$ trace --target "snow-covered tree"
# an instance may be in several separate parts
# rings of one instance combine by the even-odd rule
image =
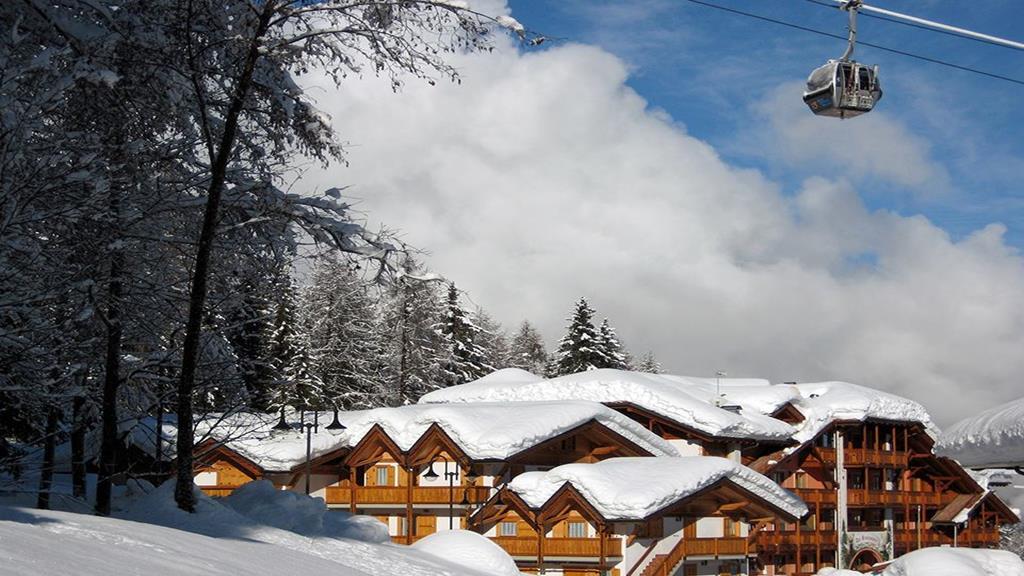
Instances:
[[[1002,527],[1000,531],[1001,535],[1000,545],[1000,549],[1009,551],[1024,558],[1024,523],[1009,525]]]
[[[479,328],[478,337],[479,346],[483,349],[485,362],[489,366],[495,369],[510,367],[510,346],[508,337],[500,323],[495,320],[481,307],[476,308],[472,321]]]
[[[446,357],[442,365],[442,380],[446,386],[453,386],[465,383],[481,377],[492,371],[493,367],[487,363],[486,352],[480,344],[482,330],[472,322],[470,313],[460,304],[459,291],[454,283],[449,283],[444,317],[439,327],[440,332],[444,338]]]
[[[403,256],[399,264],[399,273],[385,288],[380,298],[378,328],[383,350],[383,378],[387,392],[386,405],[402,405],[415,402],[422,395],[441,386],[441,364],[446,360],[443,336],[436,328],[443,318],[444,308],[438,289],[440,279],[422,267],[410,253]]]
[[[376,303],[370,294],[368,283],[358,276],[354,264],[331,258],[319,261],[313,272],[311,282],[303,295],[300,314],[311,361],[311,371],[320,382],[323,402],[327,407],[348,409],[367,408],[386,405],[388,392],[383,381],[383,344],[378,324]]]
[[[521,369],[539,375],[543,375],[547,372],[548,354],[541,334],[529,322],[524,320],[511,340],[509,354],[509,366]]]
[[[601,345],[600,336],[593,323],[594,310],[590,306],[586,299],[581,297],[575,306],[574,312],[569,319],[566,335],[561,339],[555,356],[549,370],[550,375],[555,376],[570,374],[604,367],[606,362]]]
[[[657,360],[652,351],[648,351],[643,356],[640,363],[637,367],[638,371],[647,373],[656,374],[662,373],[662,369],[661,365]]]
[[[616,335],[614,328],[612,328],[607,318],[604,318],[598,329],[598,342],[597,347],[602,357],[600,368],[609,368],[625,370],[629,369],[630,362],[628,361],[628,357]]]
[[[279,283],[273,330],[271,337],[271,359],[277,382],[271,389],[271,405],[278,409],[288,405],[303,410],[319,408],[321,403],[321,381],[313,374],[304,331],[300,329],[297,308],[298,304],[293,281],[290,276],[284,276]]]

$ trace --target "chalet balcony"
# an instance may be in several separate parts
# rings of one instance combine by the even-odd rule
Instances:
[[[200,489],[206,495],[213,498],[217,498],[229,496],[233,491],[240,486],[201,486]]]
[[[409,488],[405,486],[375,486],[371,487],[357,486],[355,488],[347,487],[326,487],[326,503],[330,505],[350,505],[353,500],[353,491],[356,505],[363,506],[377,505],[404,506],[409,502]],[[450,490],[448,487],[424,487],[416,486],[411,489],[413,505],[448,505],[450,501],[457,505],[463,502],[464,493],[470,504],[483,504],[490,496],[492,488],[484,486],[456,486]]]
[[[792,490],[807,504],[813,508],[813,505],[817,503],[833,505],[837,504],[837,491],[832,489],[818,489],[796,488]]]
[[[543,544],[543,554],[545,558],[566,557],[599,559],[601,555],[601,538],[545,538]],[[538,557],[538,539],[534,537],[494,537],[490,539],[500,546],[513,557],[534,558]],[[621,541],[616,538],[610,538],[605,541],[604,554],[605,558],[617,558],[622,556]]]
[[[751,553],[749,539],[742,537],[725,537],[721,538],[684,538],[682,541],[683,553],[685,557],[704,556],[744,556]]]
[[[896,507],[908,504],[912,506],[931,506],[936,507],[941,506],[950,500],[952,496],[947,496],[944,503],[942,494],[925,492],[870,490],[866,491],[862,488],[854,488],[850,487],[847,500],[849,506],[881,506]]]
[[[823,548],[836,548],[838,534],[833,530],[823,530],[819,532],[812,530],[802,530],[799,535],[794,531],[762,531],[757,534],[755,541],[758,547],[774,548],[779,547],[794,547],[798,546],[812,548],[820,542]]]
[[[848,448],[844,450],[844,461],[846,466],[869,466],[899,468],[907,467],[908,457],[907,452],[869,449]],[[815,448],[825,462],[835,463],[837,459],[835,448]]]

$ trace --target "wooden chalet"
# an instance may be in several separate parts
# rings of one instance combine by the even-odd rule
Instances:
[[[865,421],[836,421],[792,452],[769,455],[752,465],[808,503],[811,513],[799,523],[779,521],[756,527],[759,567],[765,575],[813,575],[821,568],[840,564],[853,569],[863,569],[920,548],[933,546],[998,547],[1000,525],[1018,522],[1017,516],[995,495],[986,491],[955,461],[933,455],[933,440],[921,423],[869,419]],[[840,537],[837,519],[846,508],[846,529]],[[845,497],[841,503],[840,458],[845,476]]]
[[[470,527],[488,536],[512,555],[523,572],[571,575],[598,574],[627,575],[697,574],[700,567],[719,573],[740,573],[754,554],[753,542],[744,527],[749,520],[771,521],[777,517],[793,522],[806,510],[792,495],[783,494],[771,502],[759,489],[726,474],[703,487],[667,496],[656,490],[648,496],[637,480],[655,472],[663,478],[667,469],[686,485],[688,475],[707,473],[694,461],[707,460],[731,474],[742,467],[720,458],[613,459],[592,466],[596,468],[615,467],[613,475],[596,480],[583,476],[564,482],[543,502],[531,501],[518,480],[502,487],[488,502],[470,517]],[[658,502],[658,508],[610,506],[599,493],[609,488],[609,481],[619,491],[636,486],[637,495],[630,500]],[[556,468],[544,475],[558,480],[572,465]],[[779,493],[784,492],[764,477],[763,482]]]

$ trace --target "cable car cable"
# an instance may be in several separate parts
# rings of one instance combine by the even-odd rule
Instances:
[[[861,12],[862,16],[894,23],[931,32],[933,32],[986,44],[1018,51],[1024,51],[1024,48],[973,36],[963,34],[948,30],[937,28],[899,19],[867,12]],[[840,6],[819,0],[804,0],[807,2],[820,6],[833,9],[841,9]]]
[[[1024,80],[1000,75],[953,63],[876,44],[865,42],[858,39],[857,44],[896,54],[913,58],[932,63],[945,66],[1020,85],[1024,85]],[[780,25],[840,40],[847,41],[847,37],[784,21],[719,5],[700,0],[685,0],[691,3]]]

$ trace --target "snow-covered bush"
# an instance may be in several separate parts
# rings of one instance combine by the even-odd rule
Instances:
[[[457,564],[495,576],[522,576],[514,561],[505,550],[487,538],[477,533],[463,530],[452,530],[434,533],[414,543],[413,547],[419,550]]]

